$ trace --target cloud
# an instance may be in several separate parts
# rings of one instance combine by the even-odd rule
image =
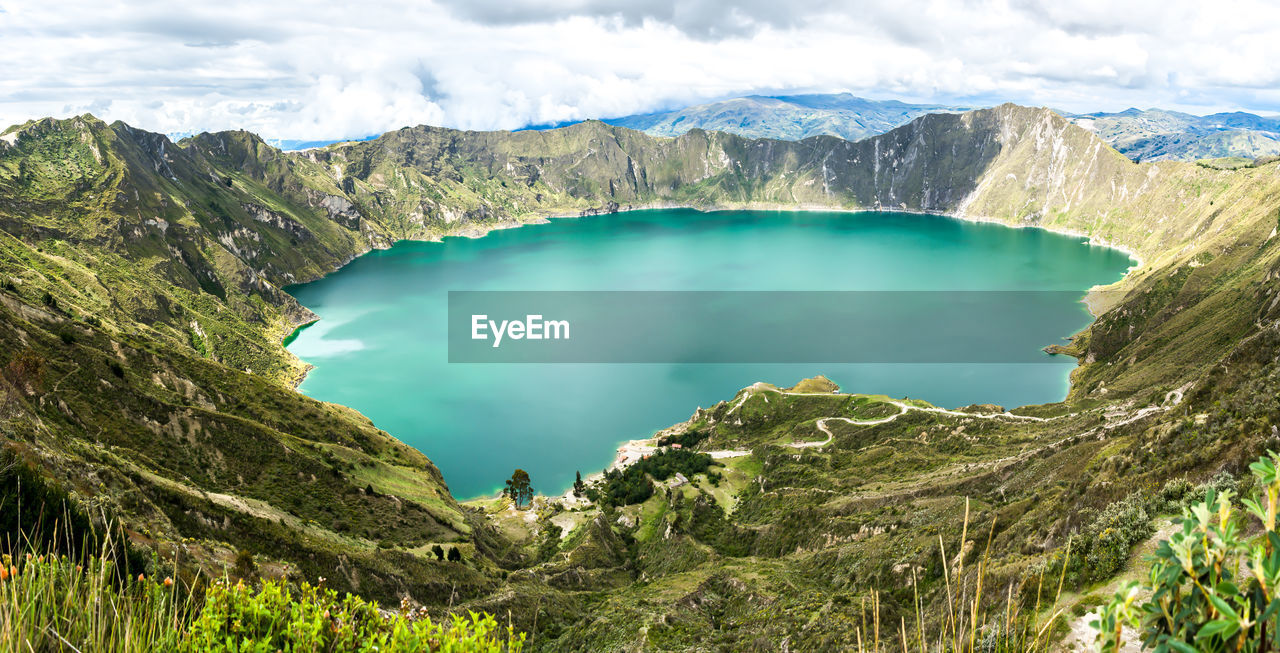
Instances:
[[[590,17],[613,22],[616,26],[633,28],[652,21],[670,25],[693,37],[715,40],[728,37],[747,36],[766,28],[791,28],[805,25],[819,15],[839,8],[842,3],[837,0],[793,0],[786,2],[771,0],[739,0],[735,2],[710,0],[443,0],[442,4],[463,18],[488,25],[506,25],[553,22],[569,17]]]
[[[167,133],[244,127],[272,138],[320,139],[364,136],[418,123],[473,129],[505,129],[593,117],[613,117],[759,91],[781,93],[849,91],[863,96],[974,105],[1010,101],[1084,111],[1156,106],[1198,112],[1241,109],[1267,113],[1280,111],[1280,9],[1266,2],[1244,0],[1230,11],[1192,0],[1063,3],[1044,0],[768,0],[548,0],[396,0],[374,3],[225,0],[200,6],[154,0],[37,2],[0,0],[0,70],[0,124],[86,112]]]

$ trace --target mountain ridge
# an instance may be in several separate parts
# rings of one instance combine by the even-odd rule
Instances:
[[[832,135],[852,141],[880,134],[927,113],[963,110],[957,107],[934,104],[911,104],[893,100],[884,101],[870,100],[843,93],[839,94],[811,94],[770,96],[752,95],[701,104],[665,111],[608,119],[604,122],[634,129],[658,136],[676,136],[694,128],[712,131],[726,131],[750,138],[772,138],[796,140],[819,135]]]
[[[884,133],[926,113],[965,111],[959,107],[935,104],[909,104],[896,101],[875,101],[840,93],[772,96],[751,95],[652,113],[608,119],[608,123],[634,128],[658,136],[676,136],[692,128],[725,131],[749,137],[797,140],[816,135],[833,135],[855,141]],[[1155,108],[1146,110],[1131,108],[1118,112],[1060,113],[1071,120],[1092,129],[1114,147],[1134,160],[1193,160],[1230,157],[1255,158],[1280,154],[1280,120],[1239,111],[1200,116]]]

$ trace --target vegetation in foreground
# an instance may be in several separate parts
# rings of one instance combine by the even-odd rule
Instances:
[[[1124,645],[1126,629],[1136,632],[1144,647],[1160,652],[1199,653],[1280,650],[1280,532],[1277,528],[1277,513],[1280,509],[1280,455],[1271,452],[1250,466],[1259,489],[1257,495],[1240,502],[1253,523],[1244,521],[1230,491],[1216,493],[1211,489],[1204,500],[1186,508],[1171,536],[1159,545],[1146,581],[1127,583],[1104,608],[1094,625],[1098,630],[1103,653],[1117,652]]]
[[[92,651],[105,653],[141,651],[314,652],[519,652],[526,636],[498,625],[491,615],[472,613],[438,622],[405,604],[391,612],[358,597],[308,583],[295,587],[271,579],[255,586],[223,579],[209,583],[200,577],[186,581],[169,576],[159,579],[123,576],[106,553],[80,562],[65,555],[32,551],[20,556],[4,555],[0,569],[0,651]]]

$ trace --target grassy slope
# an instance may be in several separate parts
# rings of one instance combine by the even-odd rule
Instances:
[[[379,543],[406,550],[433,542],[483,543],[427,458],[379,431],[355,411],[303,398],[283,383],[301,369],[279,350],[278,336],[307,315],[276,284],[317,276],[348,259],[360,236],[236,173],[226,174],[157,136],[86,118],[28,123],[15,145],[0,150],[0,258],[7,289],[0,292],[0,339],[6,360],[25,351],[42,361],[42,381],[17,390],[6,388],[6,441],[87,499],[127,518],[137,538],[172,554],[172,545],[217,570],[242,548],[291,563],[295,577],[330,576],[339,585],[389,600],[408,590],[423,600],[446,600],[455,585],[470,593],[489,585],[482,555],[473,567],[443,564],[407,553],[378,550]]]
[[[1275,396],[1274,347],[1278,165],[1226,172],[1185,164],[1135,164],[1049,111],[1009,106],[966,114],[928,116],[878,138],[852,143],[822,136],[795,143],[696,131],[668,140],[591,122],[549,132],[475,133],[420,127],[394,131],[377,140],[285,155],[243,131],[200,135],[177,146],[160,137],[87,118],[29,123],[13,145],[0,144],[0,251],[5,352],[30,348],[46,361],[45,382],[9,404],[9,443],[87,498],[108,504],[130,520],[142,541],[189,542],[192,556],[226,560],[238,546],[254,549],[377,596],[406,592],[424,601],[449,601],[455,586],[479,608],[511,609],[519,624],[561,644],[628,647],[640,627],[652,645],[777,643],[784,633],[814,646],[848,637],[856,596],[875,585],[902,606],[903,568],[920,567],[927,600],[938,600],[937,535],[955,545],[964,496],[974,497],[975,524],[999,514],[995,569],[1011,579],[1043,562],[1094,509],[1182,473],[1199,477],[1248,459],[1276,418],[1276,407],[1254,396]],[[689,488],[649,500],[640,523],[626,528],[611,515],[586,516],[554,560],[500,579],[508,544],[451,500],[430,463],[347,410],[311,401],[288,390],[301,366],[277,345],[280,334],[310,316],[277,288],[323,274],[363,251],[403,238],[432,238],[560,215],[660,204],[916,209],[1070,230],[1135,250],[1144,262],[1105,303],[1111,309],[1074,344],[1083,359],[1068,406],[1026,411],[1073,416],[1044,423],[1013,423],[918,412],[877,427],[827,422],[836,436],[830,447],[797,451],[774,443],[820,440],[814,420],[850,410],[819,397],[750,405],[743,424],[719,421],[711,446],[754,447],[753,457],[731,465],[725,481],[734,491]],[[469,563],[456,566],[424,559],[429,541],[462,541]],[[1175,389],[1184,387],[1185,403],[1109,429]]]

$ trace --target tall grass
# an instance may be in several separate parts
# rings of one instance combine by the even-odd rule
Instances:
[[[65,555],[29,549],[24,555],[0,555],[0,651],[99,651],[105,653],[140,651],[175,650],[181,642],[182,627],[195,604],[195,594],[171,576],[157,582],[141,575],[132,579],[122,577],[113,560],[109,536],[95,555],[76,560]]]
[[[880,594],[874,590],[863,602],[861,623],[856,629],[856,650],[860,653],[891,653],[899,650],[903,653],[1024,653],[1048,650],[1055,625],[1066,609],[1059,606],[1071,549],[1070,540],[1056,578],[1049,576],[1048,570],[1008,586],[1001,601],[994,601],[986,585],[989,557],[995,526],[994,519],[987,535],[985,552],[977,562],[976,573],[965,576],[966,559],[964,544],[968,539],[970,516],[969,503],[966,499],[964,520],[954,574],[948,561],[944,539],[939,535],[945,590],[945,602],[931,620],[921,599],[916,571],[912,570],[915,625],[909,628],[904,616],[895,624],[882,624]],[[1024,612],[1020,597],[1027,582],[1036,582],[1036,598],[1032,611]],[[1054,592],[1052,602],[1042,606],[1046,578]]]

